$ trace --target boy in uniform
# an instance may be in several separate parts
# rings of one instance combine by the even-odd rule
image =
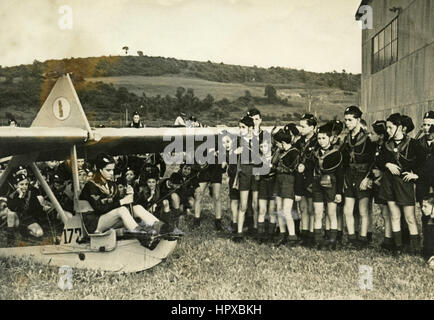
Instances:
[[[375,145],[369,138],[368,133],[362,128],[361,123],[362,110],[355,106],[348,106],[344,113],[345,124],[349,132],[344,141],[342,148],[345,172],[344,189],[345,202],[344,207],[344,214],[348,231],[348,239],[351,246],[367,246],[368,242],[367,236],[369,224],[369,202],[371,191],[369,188],[370,182],[368,177],[371,166],[374,161]],[[361,222],[359,239],[357,239],[355,234],[354,209],[357,199]]]
[[[296,142],[295,146],[300,152],[300,157],[296,175],[299,180],[300,180],[302,193],[300,202],[301,220],[301,244],[308,246],[313,245],[314,241],[314,217],[312,195],[312,189],[314,165],[314,153],[318,147],[318,143],[315,130],[317,125],[317,121],[313,114],[304,114],[300,121],[300,130],[301,138]]]
[[[342,155],[340,151],[333,147],[331,143],[333,134],[333,123],[330,122],[319,128],[317,135],[318,143],[320,147],[315,153],[315,162],[314,177],[312,189],[315,218],[314,222],[315,224],[314,228],[315,241],[318,249],[321,249],[323,244],[322,237],[322,226],[324,211],[324,202],[327,206],[327,213],[330,223],[330,228],[329,236],[327,240],[327,247],[332,250],[336,249],[336,244],[338,228],[337,211],[337,206],[342,200],[344,177],[344,173],[342,163]]]

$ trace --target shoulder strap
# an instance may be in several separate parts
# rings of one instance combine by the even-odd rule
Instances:
[[[292,151],[294,150],[298,151],[298,149],[294,148],[292,148],[286,151],[282,154],[281,155],[279,161],[279,165],[288,170],[293,171],[294,171],[297,164],[299,159],[300,155],[299,153],[297,156],[291,164],[290,166],[286,166],[283,162],[283,158],[287,155]]]
[[[339,150],[333,148],[329,150],[328,150],[322,155],[320,155],[320,150],[319,150],[315,153],[317,157],[319,162],[319,166],[321,171],[324,171],[323,164],[324,161],[326,157],[330,155],[339,151]],[[328,171],[331,171],[335,169],[340,165],[342,161],[342,156],[338,164],[335,166],[329,169],[325,169]]]

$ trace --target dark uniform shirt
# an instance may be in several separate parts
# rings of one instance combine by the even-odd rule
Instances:
[[[424,135],[424,136],[418,139],[417,141],[419,145],[422,149],[424,154],[425,161],[426,161],[432,157],[434,150],[434,140],[430,141],[430,144],[428,140],[428,135]]]
[[[106,213],[121,206],[120,201],[120,195],[118,191],[117,186],[113,181],[107,181],[107,185],[104,185],[99,175],[96,175],[93,180],[86,183],[80,195],[80,199],[88,201],[91,206],[97,214],[101,215]]]
[[[132,128],[144,128],[144,126],[142,122],[141,121],[138,123],[131,122],[127,127]]]
[[[272,164],[275,166],[275,171],[279,174],[290,174],[295,176],[294,189],[296,195],[301,195],[303,191],[302,189],[303,187],[302,183],[300,180],[299,176],[294,173],[296,173],[298,162],[299,164],[300,152],[296,148],[292,148],[286,151],[282,150],[278,152],[278,156],[274,157],[273,161],[276,162]]]
[[[46,216],[40,203],[37,197],[39,195],[39,191],[37,189],[30,187],[26,193],[23,198],[19,198],[18,192],[14,192],[9,195],[7,204],[9,209],[17,213],[22,222],[29,225],[33,223],[40,223],[46,220]]]
[[[343,194],[344,180],[343,158],[342,153],[338,150],[337,150],[332,146],[326,150],[318,149],[315,153],[315,170],[314,172],[315,176],[320,176],[324,174],[333,174],[336,178],[336,194]]]
[[[315,164],[314,161],[314,153],[319,147],[317,140],[317,135],[315,133],[308,141],[304,135],[295,143],[295,147],[300,151],[300,158],[299,163],[304,165],[305,169],[303,173],[297,173],[296,176],[297,179],[302,181],[301,183],[305,186],[301,187],[308,189],[311,185],[313,181],[313,176]]]
[[[423,198],[428,194],[429,194],[430,188],[434,186],[434,159],[433,155],[434,147],[434,141],[431,141],[431,143],[428,143],[428,137],[429,136],[425,135],[417,140],[418,144],[422,151],[424,160],[421,166],[419,174],[419,178],[416,185],[416,193],[417,201],[422,202]]]
[[[388,163],[392,163],[398,165],[401,169],[401,173],[407,172],[411,172],[418,174],[424,162],[424,155],[423,151],[417,141],[407,136],[406,135],[402,141],[399,144],[392,140],[387,142],[382,149],[378,160],[378,164],[381,170],[386,170],[385,165]]]
[[[369,170],[369,166],[373,163],[375,155],[375,145],[370,139],[367,132],[362,129],[361,128],[354,138],[351,136],[351,132],[347,135],[345,139],[342,147],[342,151],[344,166],[347,167],[354,165],[366,165],[366,170]]]
[[[156,188],[154,193],[151,197],[151,192],[149,188],[147,186],[137,187],[134,194],[134,204],[140,205],[144,207],[146,210],[150,211],[159,212],[162,206],[162,201],[158,201],[160,200],[161,191],[160,193],[160,187],[157,183]],[[154,204],[158,204],[155,210],[151,210]]]

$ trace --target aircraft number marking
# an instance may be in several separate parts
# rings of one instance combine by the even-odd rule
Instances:
[[[68,244],[72,242],[72,237],[74,233],[77,234],[78,234],[78,238],[81,237],[81,228],[67,228],[69,229],[64,229],[63,232],[64,240],[65,244]],[[67,232],[69,232],[69,235],[67,235]]]

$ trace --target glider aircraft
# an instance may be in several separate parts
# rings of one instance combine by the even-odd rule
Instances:
[[[119,240],[119,230],[110,230],[101,234],[88,234],[82,221],[82,215],[93,210],[87,201],[79,200],[79,189],[77,158],[90,158],[102,152],[114,155],[131,154],[160,153],[173,142],[184,150],[174,150],[184,152],[190,142],[193,146],[193,151],[199,149],[204,137],[217,137],[223,128],[91,128],[69,75],[65,74],[59,77],[36,117],[29,128],[13,127],[0,127],[0,157],[9,161],[6,170],[0,177],[0,188],[14,168],[23,165],[29,166],[59,215],[64,225],[60,244],[20,247],[0,248],[0,256],[31,257],[38,262],[60,267],[66,265],[70,267],[118,272],[135,272],[145,270],[159,264],[176,248],[178,237],[161,237],[156,247],[152,249],[143,247],[137,239]],[[37,161],[62,160],[71,159],[74,200],[74,217],[68,218],[36,165]],[[238,128],[224,128],[233,134],[238,134]],[[269,132],[271,128],[263,128]]]

